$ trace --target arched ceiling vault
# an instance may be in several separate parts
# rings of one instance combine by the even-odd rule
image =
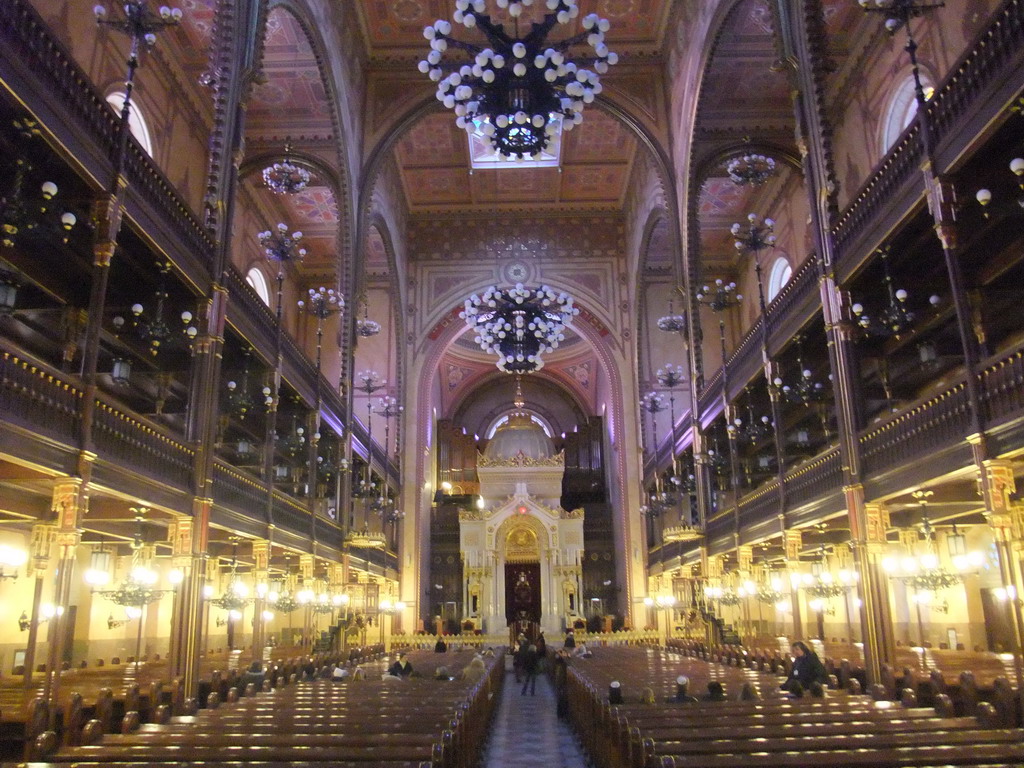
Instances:
[[[691,148],[689,200],[690,233],[700,232],[699,247],[692,236],[691,258],[698,258],[700,279],[733,273],[736,255],[729,227],[759,209],[774,194],[778,179],[761,188],[736,185],[728,176],[725,165],[729,158],[744,152],[761,151],[775,158],[778,165],[799,168],[794,140],[794,114],[787,74],[778,60],[776,33],[777,18],[771,0],[740,0],[734,3],[717,30],[713,30],[711,53],[702,79]]]

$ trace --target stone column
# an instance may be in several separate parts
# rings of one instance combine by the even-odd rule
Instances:
[[[171,543],[173,567],[181,572],[182,578],[175,591],[172,609],[169,665],[172,678],[181,678],[187,697],[194,697],[197,689],[199,664],[202,651],[205,601],[203,596],[208,561],[207,548],[208,526],[204,523],[208,518],[210,501],[196,503],[194,516],[180,516],[172,520],[168,530],[168,539]]]
[[[29,688],[33,687],[33,673],[35,666],[41,602],[45,576],[50,564],[52,547],[56,540],[58,529],[56,525],[46,523],[34,525],[32,529],[31,548],[31,567],[34,578],[33,598],[24,665],[24,685]]]
[[[860,575],[859,594],[861,601],[861,620],[865,666],[869,683],[880,682],[882,665],[895,663],[895,637],[892,614],[889,577],[881,565],[886,543],[886,531],[890,527],[888,510],[883,503],[864,503],[863,485],[845,487],[849,509],[863,510],[861,515],[851,515],[851,545],[855,562]]]
[[[793,578],[794,572],[790,572],[790,589],[791,610],[793,618],[793,635],[790,640],[794,642],[803,639],[802,613],[800,604],[798,582]],[[787,568],[792,564],[798,564],[802,543],[802,531],[797,529],[783,529],[783,543]],[[784,520],[779,520],[784,524]]]
[[[985,517],[993,531],[998,557],[1001,580],[1008,594],[1009,615],[1013,638],[1013,650],[1017,688],[1024,705],[1024,650],[1022,646],[1022,633],[1024,629],[1020,569],[1018,557],[1024,541],[1024,507],[1012,504],[1010,498],[1016,489],[1013,466],[1009,460],[987,460],[982,462],[982,469],[979,473],[979,483],[985,503]]]
[[[253,574],[255,580],[254,589],[252,651],[252,660],[261,662],[263,658],[263,649],[266,644],[266,622],[263,615],[267,607],[266,595],[269,588],[269,563],[271,548],[271,541],[258,539],[252,542],[252,552],[254,564]]]
[[[299,560],[299,566],[300,582],[304,589],[312,589],[315,569],[315,557],[311,554],[301,554]],[[303,613],[303,649],[312,644],[312,610],[309,604],[300,606]]]
[[[68,610],[78,548],[82,534],[81,521],[88,507],[87,483],[79,477],[63,478],[55,483],[53,492],[52,509],[56,514],[57,529],[55,537],[58,548],[57,568],[53,594],[54,616],[49,620],[48,637],[49,646],[43,696],[50,708],[50,729],[55,726],[56,704],[60,680],[60,667],[63,660],[67,630]]]

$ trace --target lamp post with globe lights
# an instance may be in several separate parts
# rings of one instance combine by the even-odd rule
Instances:
[[[785,452],[784,437],[781,431],[783,424],[781,405],[781,390],[776,382],[778,378],[777,363],[772,359],[769,347],[768,308],[764,286],[760,252],[773,249],[776,242],[774,219],[751,213],[747,216],[746,226],[738,222],[732,225],[731,232],[735,239],[734,244],[737,252],[751,254],[757,283],[759,308],[761,315],[761,345],[763,370],[770,402],[772,430],[780,498],[780,509],[785,509],[785,484],[783,480],[785,472]]]
[[[729,386],[725,334],[726,330],[725,313],[742,303],[743,296],[737,292],[736,282],[726,282],[722,279],[716,279],[713,285],[705,285],[696,295],[696,300],[699,304],[707,307],[718,316],[720,340],[723,414],[725,419],[729,449],[729,463],[733,496],[733,503],[738,515],[739,483],[738,456],[736,442],[736,412],[728,397]]]
[[[155,45],[158,33],[179,23],[183,13],[177,8],[162,5],[155,11],[147,0],[123,0],[111,14],[102,4],[92,8],[98,24],[125,35],[129,41],[124,82],[124,97],[117,127],[117,135],[107,187],[93,205],[94,237],[90,292],[81,366],[83,386],[80,420],[80,441],[84,456],[93,450],[93,432],[97,409],[98,365],[111,265],[117,247],[121,228],[127,183],[124,173],[130,138],[129,120],[141,53]],[[50,726],[54,726],[57,708],[52,705],[56,698],[60,682],[58,673],[66,640],[65,623],[68,619],[77,546],[81,539],[79,512],[61,516],[58,538],[60,547],[54,603],[61,610],[49,624],[50,647],[42,696],[50,703]],[[75,484],[74,499],[69,501],[75,510],[84,510],[91,476],[90,468],[80,472]]]

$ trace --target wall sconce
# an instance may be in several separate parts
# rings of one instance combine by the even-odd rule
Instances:
[[[115,619],[111,613],[108,617],[107,623],[108,629],[112,630],[119,627],[123,626],[128,623],[129,619],[125,619],[119,620]]]
[[[59,616],[63,615],[64,611],[63,607],[54,606],[51,604],[47,603],[40,606],[40,617],[37,623],[41,625],[55,616]],[[32,622],[25,611],[22,612],[18,620],[19,630],[23,632],[28,630],[32,627]]]
[[[5,579],[17,580],[18,576],[18,569],[26,563],[28,559],[28,552],[8,545],[0,545],[0,580]]]

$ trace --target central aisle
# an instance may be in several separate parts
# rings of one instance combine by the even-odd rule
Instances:
[[[486,768],[586,768],[588,764],[567,723],[558,720],[556,712],[556,699],[547,675],[538,675],[535,695],[520,695],[521,685],[517,684],[513,675],[510,671],[506,677],[501,700],[495,714],[489,739],[485,747],[480,766]]]

